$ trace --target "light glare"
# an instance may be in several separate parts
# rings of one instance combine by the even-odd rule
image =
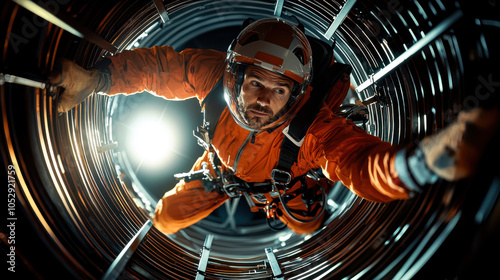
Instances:
[[[153,120],[144,120],[139,122],[133,127],[132,144],[132,152],[136,158],[142,161],[142,164],[155,165],[162,163],[167,160],[173,148],[173,134],[170,128],[166,124]]]

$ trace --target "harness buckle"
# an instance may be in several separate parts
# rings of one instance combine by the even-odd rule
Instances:
[[[289,133],[290,125],[289,125],[283,129],[282,132],[295,146],[300,147],[301,147],[304,141],[305,137],[299,140],[297,140],[292,136]]]
[[[271,172],[271,178],[273,182],[273,183],[277,183],[281,184],[286,185],[290,183],[292,177],[290,173],[289,172],[277,169],[273,169]]]
[[[242,193],[240,189],[240,183],[234,180],[234,176],[231,174],[227,172],[223,172],[221,175],[222,179],[222,187],[223,191],[227,194],[228,197],[232,198],[240,196]]]
[[[231,184],[223,184],[223,188],[224,192],[228,195],[228,197],[232,198],[237,197],[241,195],[241,193],[238,188],[239,186],[239,184],[238,183],[235,183]]]

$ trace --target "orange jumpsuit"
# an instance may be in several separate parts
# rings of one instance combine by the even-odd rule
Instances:
[[[324,104],[315,120],[309,129],[299,153],[298,162],[293,165],[291,172],[293,177],[305,174],[308,170],[321,168],[326,176],[333,181],[340,181],[354,193],[370,201],[383,202],[408,198],[410,191],[399,179],[395,167],[395,153],[400,148],[369,134],[345,119],[334,115],[330,108],[340,105],[345,97],[335,95],[329,99],[330,106]],[[170,100],[181,100],[195,97],[201,102],[214,86],[223,73],[225,53],[212,50],[187,49],[179,53],[169,46],[129,50],[110,58],[112,62],[109,67],[112,83],[110,94],[129,94],[145,91]],[[236,176],[248,182],[263,182],[271,179],[271,172],[277,164],[284,135],[282,131],[287,122],[271,132],[261,132],[253,135],[235,122],[226,107],[221,116],[213,137],[212,143],[216,153],[222,163],[224,169],[233,171]],[[167,234],[174,233],[203,219],[228,199],[227,195],[211,191],[207,193],[200,180],[187,183],[181,181],[160,200],[156,209],[154,224],[158,229]],[[321,225],[321,219],[308,223],[299,223],[284,214],[279,219],[297,233],[311,233]],[[293,209],[306,207],[299,196],[289,202],[288,206]],[[208,153],[206,152],[194,163],[193,170],[199,170],[203,161],[208,162]],[[348,81],[342,86],[350,86]]]

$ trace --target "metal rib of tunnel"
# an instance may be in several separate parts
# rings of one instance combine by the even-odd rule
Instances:
[[[173,173],[189,170],[201,151],[192,148],[196,143],[190,132],[199,121],[186,121],[182,114],[199,115],[199,104],[189,101],[185,105],[157,99],[145,93],[125,97],[94,95],[68,113],[59,116],[54,108],[57,89],[46,85],[46,76],[55,66],[57,57],[67,57],[86,67],[91,67],[100,57],[139,47],[170,45],[179,51],[187,47],[211,48],[223,51],[237,34],[243,19],[278,16],[302,22],[308,34],[335,44],[335,59],[353,66],[351,81],[355,88],[344,102],[347,106],[358,100],[366,104],[369,114],[363,129],[393,144],[408,144],[438,131],[454,120],[459,111],[494,102],[497,72],[491,65],[498,60],[496,36],[500,30],[500,21],[496,18],[494,1],[473,5],[464,1],[309,1],[289,0],[175,1],[52,1],[14,1],[3,4],[1,21],[3,46],[1,71],[2,159],[9,188],[15,188],[16,204],[8,206],[16,225],[15,264],[18,276],[44,278],[60,275],[82,279],[432,279],[478,276],[491,271],[485,268],[499,261],[493,249],[499,246],[494,237],[498,232],[500,181],[495,165],[483,164],[475,178],[454,183],[440,181],[425,192],[408,200],[381,204],[364,201],[338,182],[328,196],[328,221],[315,234],[297,235],[288,230],[270,231],[262,214],[250,213],[244,199],[234,198],[204,220],[175,234],[166,236],[150,225],[156,203],[163,193],[174,186]],[[175,120],[188,129],[175,135],[190,147],[177,149],[175,159],[161,170],[162,176],[150,181],[144,165],[130,157],[124,137],[128,125],[138,111],[151,109],[152,103],[157,103],[162,117]],[[13,233],[2,224],[2,245],[9,253]],[[485,163],[498,155],[498,147],[492,147]],[[483,257],[493,252],[494,259]]]

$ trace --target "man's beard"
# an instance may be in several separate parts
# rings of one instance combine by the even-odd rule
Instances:
[[[270,108],[262,106],[256,103],[248,105],[246,108],[243,101],[240,95],[238,99],[238,109],[239,113],[247,125],[252,128],[260,128],[268,125],[274,122],[280,118],[284,113],[286,106],[279,112],[274,116],[272,111]],[[248,112],[249,110],[253,110],[264,113],[270,116],[265,122],[262,117],[255,116],[253,117],[249,117]]]

